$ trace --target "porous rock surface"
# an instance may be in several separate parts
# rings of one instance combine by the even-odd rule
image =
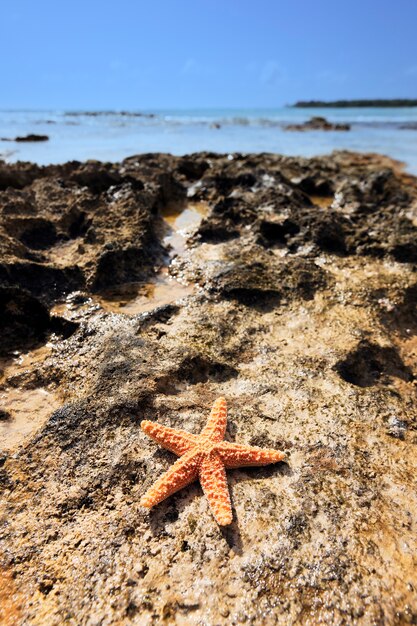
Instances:
[[[8,380],[6,367],[0,385],[24,389],[43,384],[60,396],[62,406],[19,446],[1,454],[0,613],[5,624],[102,626],[123,624],[384,625],[417,623],[417,385],[417,182],[384,157],[339,152],[312,160],[271,155],[220,155],[204,153],[181,157],[154,154],[132,157],[117,165],[93,162],[41,167],[27,163],[0,164],[0,318],[6,330],[0,339],[3,357],[49,343],[50,352],[41,364]],[[275,466],[228,471],[235,520],[229,528],[218,528],[197,483],[175,494],[149,513],[138,505],[140,496],[175,459],[145,437],[138,426],[143,418],[198,433],[215,399],[222,394],[229,403],[228,440],[285,450],[288,461]],[[127,282],[152,280],[165,262],[172,277],[196,287],[189,297],[132,317],[105,312],[94,299],[103,289]],[[207,202],[210,211],[188,241],[186,252],[169,261],[161,233],[161,211],[170,203],[186,204],[187,199]],[[57,314],[54,306],[69,296],[72,307]]]

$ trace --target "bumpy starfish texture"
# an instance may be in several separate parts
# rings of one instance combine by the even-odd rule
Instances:
[[[280,451],[236,444],[224,441],[227,419],[227,406],[225,398],[221,397],[215,401],[206,425],[199,436],[184,431],[171,428],[146,420],[141,422],[141,429],[157,443],[180,457],[167,472],[160,477],[142,497],[140,503],[144,507],[151,508],[166,498],[199,478],[202,487],[217,523],[222,526],[230,524],[232,520],[232,511],[225,469],[246,466],[261,466],[282,461],[286,455]]]

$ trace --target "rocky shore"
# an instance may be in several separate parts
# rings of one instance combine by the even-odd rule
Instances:
[[[319,116],[315,116],[304,122],[300,124],[290,124],[285,127],[285,130],[294,131],[317,130],[332,131],[330,130],[343,131],[347,131],[351,128],[349,124],[345,123],[335,123],[329,122],[326,118]]]
[[[25,136],[18,136],[12,139],[13,138],[6,138],[4,137],[0,138],[0,141],[5,141],[26,142],[41,142],[48,141],[50,136],[44,135],[33,134],[29,134]]]
[[[149,624],[378,625],[417,623],[417,273],[417,180],[401,171],[399,164],[381,156],[341,152],[311,160],[267,154],[253,155],[200,153],[183,157],[160,154],[137,155],[117,164],[91,162],[42,167],[30,163],[0,164],[0,515],[0,623],[31,626]],[[175,458],[145,437],[139,427],[142,418],[198,433],[214,399],[222,394],[229,404],[228,441],[285,450],[288,461],[267,467],[228,471],[235,520],[222,530],[213,519],[197,483],[185,488],[149,512],[139,506],[140,497]]]

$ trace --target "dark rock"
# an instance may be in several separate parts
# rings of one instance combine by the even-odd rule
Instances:
[[[7,264],[3,262],[0,265],[0,284],[20,287],[28,291],[33,295],[37,297],[41,297],[50,302],[56,300],[72,291],[83,288],[85,284],[83,274],[77,266],[61,268],[34,262],[19,262]]]
[[[194,155],[192,156],[187,156],[180,159],[177,170],[180,174],[184,175],[187,180],[197,180],[201,178],[205,172],[209,167],[209,163],[204,159],[199,158],[199,155]]]
[[[69,338],[77,329],[79,324],[57,316],[50,317],[49,312],[42,302],[19,287],[10,287],[0,286],[0,325],[3,335],[0,344],[0,355],[8,355],[14,351],[25,351],[45,342],[51,332],[63,338]]]
[[[29,134],[25,136],[17,136],[15,139],[16,142],[42,142],[47,141],[49,140],[49,136],[45,135],[31,134]]]
[[[316,217],[311,224],[311,238],[322,250],[339,254],[345,254],[347,251],[347,246],[346,239],[351,230],[351,226],[349,220],[339,213],[335,212],[326,212]]]
[[[24,218],[13,218],[6,221],[5,228],[10,235],[16,238],[29,248],[36,250],[42,250],[50,247],[57,242],[57,232],[54,224],[46,219],[37,217],[26,217]]]
[[[123,181],[123,177],[119,172],[118,168],[110,164],[104,164],[94,161],[89,161],[80,167],[74,170],[70,175],[70,179],[78,184],[78,185],[87,187],[92,193],[97,194],[106,191],[112,186],[120,185]]]
[[[194,356],[192,357],[188,357],[182,361],[176,374],[179,381],[185,381],[191,384],[202,383],[206,382],[210,380],[221,382],[237,377],[238,373],[237,369],[226,364],[211,361],[200,356]]]
[[[316,130],[321,130],[328,131],[332,130],[341,131],[346,131],[350,130],[350,125],[346,123],[333,123],[329,122],[326,118],[318,116],[313,117],[309,120],[300,124],[290,124],[285,126],[285,130],[293,131]]]
[[[95,274],[91,283],[91,291],[96,292],[102,290],[113,285],[144,280],[152,274],[153,261],[156,259],[156,255],[152,258],[152,248],[147,252],[141,247],[123,247],[121,250],[116,243],[113,247],[104,251],[98,259]]]
[[[41,178],[44,169],[36,164],[20,162],[17,164],[9,164],[0,160],[0,191],[7,189],[9,187],[17,189],[21,189],[30,184],[37,178]]]
[[[334,189],[331,181],[327,180],[323,180],[319,178],[309,175],[302,177],[291,181],[294,183],[303,191],[307,194],[312,195],[326,197],[334,197]]]
[[[289,218],[285,218],[281,221],[261,221],[259,227],[261,238],[261,242],[267,247],[278,243],[283,244],[287,244],[289,239],[300,232],[300,228],[298,224]]]
[[[411,123],[402,124],[398,127],[401,129],[408,130],[417,130],[417,123],[413,122],[409,122]]]
[[[238,247],[235,251],[235,258],[231,259],[220,271],[212,276],[207,286],[212,291],[221,293],[223,297],[231,298],[249,306],[261,306],[280,302],[282,298],[294,298],[309,299],[313,298],[314,292],[326,284],[326,272],[312,262],[301,258],[288,258],[276,261],[260,249],[255,248],[248,250],[244,250]]]

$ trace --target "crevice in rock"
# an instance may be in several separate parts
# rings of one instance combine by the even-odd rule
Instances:
[[[57,299],[61,296],[77,290],[83,289],[85,286],[84,276],[80,268],[75,266],[63,268],[59,268],[49,265],[43,265],[39,263],[31,262],[17,262],[9,264],[0,264],[0,284],[11,286],[17,286],[28,291],[35,297],[41,297],[51,302]]]
[[[176,371],[175,376],[179,382],[186,382],[190,384],[205,383],[209,381],[224,382],[238,376],[238,370],[230,365],[208,359],[199,355],[185,358]]]
[[[36,299],[23,290],[16,287],[0,287],[0,326],[2,330],[2,340],[0,346],[1,353],[6,354],[12,351],[25,349],[45,341],[50,324],[49,314],[47,308]]]
[[[213,223],[213,220],[208,221],[204,220],[200,226],[196,236],[201,243],[211,243],[213,244],[225,242],[239,237],[239,231],[234,228],[229,228],[228,226],[221,223]]]
[[[36,298],[26,291],[18,287],[4,287],[0,288],[0,326],[2,330],[2,339],[0,345],[0,354],[8,354],[15,350],[24,351],[44,343],[50,333],[55,333],[65,339],[71,336],[78,329],[78,324],[57,316],[50,317],[47,307]]]

